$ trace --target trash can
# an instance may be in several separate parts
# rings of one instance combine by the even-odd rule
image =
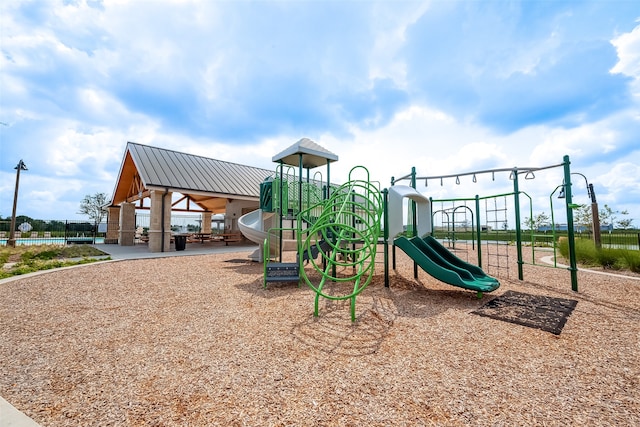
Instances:
[[[187,237],[186,235],[175,235],[174,238],[176,251],[181,251],[185,250]]]

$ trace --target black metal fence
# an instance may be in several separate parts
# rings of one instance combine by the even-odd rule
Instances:
[[[107,220],[97,223],[85,220],[40,220],[18,216],[16,223],[15,239],[17,245],[59,244],[60,245],[88,243],[92,244],[111,243],[117,243],[117,239],[106,239],[106,233],[108,226],[115,231],[119,229],[119,220],[118,216],[108,219],[111,224],[107,224]],[[200,232],[202,223],[200,215],[171,215],[171,232]],[[139,236],[146,235],[150,224],[150,217],[148,213],[136,213],[136,243],[140,242]],[[11,221],[3,218],[0,222],[0,246],[6,246],[10,236]],[[221,223],[216,220],[215,230],[219,232]]]
[[[32,220],[30,221],[17,224],[14,236],[17,245],[29,245],[52,244],[66,245],[67,244],[92,244],[104,242],[105,235],[107,228],[106,222],[98,223],[80,220]],[[6,220],[0,221],[0,246],[6,246],[11,235],[10,230],[11,222]]]
[[[609,232],[602,232],[600,237],[602,246],[612,248],[629,249],[640,250],[640,232],[636,231],[629,232],[618,230],[614,230]],[[587,233],[576,234],[576,238],[580,238],[593,240],[593,236],[591,232]]]
[[[601,245],[605,248],[612,248],[632,250],[640,250],[640,232],[637,230],[613,230],[610,232],[603,232],[601,235]],[[533,237],[530,231],[526,230],[522,232],[522,241],[528,243],[533,240],[533,244],[540,246],[553,246],[554,239],[557,241],[560,237],[567,236],[566,231],[553,233],[551,232],[534,232]],[[467,240],[472,241],[478,238],[470,231],[459,231],[435,230],[434,235],[438,238],[452,240]],[[509,230],[481,234],[481,240],[493,240],[513,243],[516,239],[515,231]],[[593,241],[593,236],[591,232],[574,233],[575,238]]]

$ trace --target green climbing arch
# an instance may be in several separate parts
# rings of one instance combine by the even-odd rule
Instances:
[[[371,281],[375,272],[375,263],[378,240],[381,234],[381,221],[383,210],[383,199],[379,188],[369,180],[369,171],[360,165],[350,170],[348,182],[334,190],[328,199],[301,212],[297,230],[300,268],[300,276],[316,294],[314,315],[318,315],[319,298],[323,297],[330,300],[343,300],[350,299],[351,319],[355,321],[355,297],[362,292]],[[326,285],[331,282],[352,282],[353,286],[349,291],[339,295],[331,295],[326,290]],[[355,174],[364,172],[366,179],[351,179]],[[303,265],[308,260],[313,268],[306,271]]]

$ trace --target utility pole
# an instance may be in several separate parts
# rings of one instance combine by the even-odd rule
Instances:
[[[579,175],[583,177],[585,181],[587,192],[591,202],[592,220],[592,228],[594,243],[597,248],[601,248],[601,235],[599,215],[595,192],[592,184],[588,182],[588,180],[584,174],[577,172],[572,172],[571,175]]]
[[[594,189],[593,184],[589,183],[588,186],[588,190],[589,196],[591,200],[592,218],[593,232],[595,246],[598,248],[601,248],[601,235],[599,215],[598,206]]]
[[[15,235],[16,223],[16,214],[18,194],[20,174],[21,170],[28,170],[22,159],[21,159],[18,164],[15,168],[17,171],[16,176],[15,193],[14,191],[13,207],[10,230],[9,240],[7,242],[7,246],[15,247],[16,243]]]

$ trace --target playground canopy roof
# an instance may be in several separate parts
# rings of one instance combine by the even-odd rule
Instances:
[[[136,202],[148,197],[151,190],[177,192],[185,196],[182,200],[186,200],[187,208],[182,210],[202,212],[203,210],[215,213],[225,213],[227,200],[234,199],[259,200],[260,184],[267,177],[273,175],[273,171],[204,157],[135,143],[128,142],[110,205],[114,206],[124,202]],[[191,202],[195,203],[197,208],[192,209]]]
[[[338,161],[338,156],[322,147],[308,138],[302,138],[294,144],[277,155],[273,156],[272,161],[277,162],[282,162],[285,164],[293,166],[300,166],[300,158],[302,158],[302,167],[309,169],[326,165],[330,162]]]

